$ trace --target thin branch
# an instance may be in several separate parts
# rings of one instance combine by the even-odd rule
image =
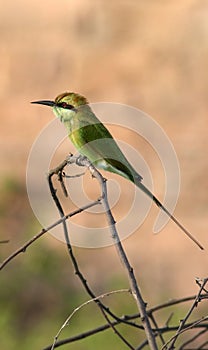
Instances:
[[[203,289],[202,290],[206,293],[208,293],[208,290],[204,288],[206,287],[205,286],[206,282],[204,285],[204,279],[201,279],[197,277],[195,280],[196,283],[200,288],[203,283]]]
[[[156,329],[159,329],[159,327],[153,314],[152,312],[150,315],[149,313],[149,318],[150,318],[153,324]],[[165,341],[162,335],[162,332],[159,331],[157,332],[162,344],[164,345],[165,343]],[[156,336],[156,333],[155,334]]]
[[[110,325],[106,323],[105,325],[99,326],[95,328],[78,334],[69,338],[64,339],[59,341],[57,341],[55,348],[67,344],[81,340],[109,329]],[[155,329],[154,330],[156,334],[156,337],[158,337],[158,332],[165,333],[176,331],[178,328],[177,326],[174,326],[170,327],[163,327]],[[201,323],[197,324],[195,323],[191,323],[186,326],[194,329],[201,328],[205,328],[207,333],[208,329],[208,324]],[[144,347],[148,345],[148,342],[146,338],[135,350],[140,350],[144,348]],[[117,325],[122,322],[117,321],[113,321],[112,324],[116,326]],[[43,349],[44,350],[51,350],[52,344]],[[137,325],[138,329],[141,329],[141,326]]]
[[[183,328],[179,331],[177,331],[176,335],[175,335],[169,339],[166,343],[162,348],[161,350],[168,349],[166,350],[173,349],[174,349],[172,345],[176,343],[171,341],[174,341],[176,337],[177,337],[183,333],[188,331],[189,330],[194,328],[201,323],[206,320],[208,320],[208,316],[206,317],[202,317],[201,319],[194,322],[184,328]],[[169,344],[171,344],[170,347],[167,348],[168,343]]]
[[[106,324],[103,325],[77,335],[57,342],[55,347],[57,347],[80,340],[98,333],[109,329],[110,325],[106,323]],[[156,312],[165,308],[170,307],[176,305],[180,303],[187,302],[195,299],[196,296],[189,296],[191,297],[186,297],[184,298],[171,300],[167,302],[161,304],[148,310],[147,311],[148,314],[153,314],[151,313]],[[126,315],[121,318],[120,318],[112,323],[113,325],[117,325],[125,321],[133,320],[139,317],[140,317],[138,313],[136,314],[130,315]],[[177,326],[173,327],[167,327],[159,329],[155,329],[155,332],[159,332],[159,330],[163,333],[169,332],[172,331],[177,330]],[[148,341],[146,340],[136,349],[140,350],[144,348],[144,346],[148,345]],[[135,327],[141,330],[143,329],[143,327],[134,323],[128,323],[128,325]],[[50,345],[43,349],[46,350],[50,350],[52,345]],[[204,324],[200,326],[204,327]]]
[[[116,319],[117,317],[102,303],[100,301],[94,294],[90,288],[87,282],[87,281],[82,274],[80,270],[76,259],[71,246],[67,228],[66,221],[63,221],[63,226],[65,239],[69,255],[75,269],[75,274],[77,274],[86,290],[90,296],[98,306],[104,317],[114,332],[130,349],[134,350],[130,343],[127,341],[115,327],[112,323],[107,315],[108,314],[109,314]],[[48,176],[48,181],[51,194],[54,201],[61,217],[62,218],[65,216],[64,213],[62,206],[57,195],[56,196],[57,190],[53,187],[52,177],[57,174],[59,178],[60,178],[59,174],[63,172],[63,168],[66,166],[66,162],[64,161],[56,168],[50,171],[49,175]],[[73,157],[72,155],[68,158],[70,159],[69,163],[73,162],[77,162],[77,157]],[[65,187],[64,185],[64,193],[67,193]],[[62,187],[63,189],[63,184]]]
[[[185,347],[186,346],[190,344],[197,339],[206,332],[207,332],[207,331],[206,327],[205,329],[203,329],[196,334],[188,340],[183,343],[178,350],[183,350]]]
[[[188,319],[201,300],[208,298],[207,290],[205,287],[208,279],[201,280],[197,278],[196,282],[200,287],[199,293],[195,296],[174,300],[162,304],[148,310],[146,310],[146,305],[142,298],[134,273],[123,247],[116,229],[116,224],[110,209],[108,201],[107,192],[106,181],[93,165],[85,158],[75,157],[71,156],[65,160],[55,169],[50,172],[48,178],[52,196],[60,213],[61,218],[46,228],[41,231],[13,253],[0,264],[0,271],[12,260],[21,253],[25,252],[28,247],[46,233],[56,226],[62,224],[64,228],[65,239],[67,244],[68,251],[70,255],[75,271],[84,287],[91,299],[80,306],[69,316],[68,321],[82,307],[89,303],[94,302],[98,305],[107,323],[90,331],[78,335],[61,341],[56,341],[67,322],[65,322],[54,339],[53,349],[67,343],[78,340],[105,330],[111,328],[117,335],[130,349],[134,349],[132,345],[115,328],[118,324],[123,323],[141,329],[145,329],[147,339],[142,342],[137,349],[142,349],[149,344],[150,349],[157,350],[156,338],[160,336],[163,344],[163,349],[173,349],[179,335],[191,329],[202,328],[204,329],[182,344],[181,349],[192,341],[199,338],[202,334],[206,332],[208,328],[208,324],[202,322],[208,320],[208,317],[201,318],[200,320],[187,324]],[[137,303],[140,312],[134,315],[128,315],[119,318],[106,306],[99,300],[102,296],[95,296],[81,272],[71,246],[67,229],[66,220],[73,216],[78,214],[96,205],[101,204],[101,201],[105,209],[112,237],[119,256],[127,272],[129,279],[132,293]],[[65,216],[62,207],[56,194],[56,190],[53,186],[52,178],[56,173],[61,186],[66,197],[68,195],[64,181],[64,177],[68,177],[63,171],[64,167],[70,163],[75,163],[79,165],[88,167],[93,175],[98,181],[102,189],[102,196],[95,201],[66,215]],[[168,325],[165,327],[158,327],[156,320],[153,313],[170,306],[189,301],[195,300],[184,319],[180,323],[180,327],[171,327]],[[177,330],[176,334],[165,344],[162,334],[168,332]],[[144,327],[130,321],[140,316]],[[114,322],[109,319],[108,314],[116,320]],[[201,344],[201,348],[207,344],[207,340],[205,343]],[[155,328],[151,327],[150,320],[151,320]],[[47,350],[51,349],[51,346],[44,349]],[[5,240],[0,243],[7,243]]]
[[[68,219],[88,209],[101,204],[101,200],[99,197],[97,200],[82,207],[64,216],[46,228],[43,228],[39,233],[34,236],[15,251],[4,260],[0,265],[0,270],[1,270],[11,261],[17,256],[22,253],[25,253],[28,247],[31,245],[42,236],[46,233],[48,232],[55,227],[61,224]],[[93,298],[95,297],[94,293],[91,291],[85,279],[82,275],[80,271],[76,262],[76,260],[73,255],[71,256],[75,270],[75,274],[77,274],[83,284],[85,289],[89,295]],[[136,327],[136,325],[128,320],[124,318],[120,318],[110,311],[108,307],[107,307],[101,303],[101,305],[106,312],[112,317],[116,320],[125,324],[130,325],[134,327]],[[68,164],[68,160],[64,160],[56,169],[50,172],[55,174],[59,171],[62,171],[63,167],[67,165]]]
[[[90,170],[93,175],[98,181],[102,189],[103,206],[105,210],[107,217],[111,234],[113,240],[119,256],[127,272],[133,295],[137,303],[138,308],[141,315],[141,319],[144,326],[145,331],[149,344],[151,350],[157,350],[157,346],[155,338],[150,323],[146,310],[146,305],[142,297],[134,274],[133,269],[130,264],[119,237],[115,224],[116,223],[113,216],[108,202],[106,181],[98,170],[91,164],[87,158],[80,157],[77,163],[83,165],[88,166]]]
[[[208,278],[204,279],[202,285],[201,285],[198,293],[194,301],[194,302],[191,307],[187,314],[183,320],[181,320],[180,325],[178,329],[178,330],[174,336],[173,338],[172,336],[172,341],[168,349],[169,350],[174,349],[174,347],[179,335],[181,334],[183,329],[185,325],[185,324],[195,308],[196,308],[198,304],[201,299],[201,295],[202,291],[203,291],[208,279],[206,279]],[[170,342],[171,341],[167,342],[170,343]],[[167,348],[165,347],[164,347],[165,349]]]
[[[55,227],[61,224],[69,218],[74,216],[90,208],[99,204],[100,204],[100,199],[97,200],[82,207],[66,215],[52,224],[47,227],[48,228],[43,228],[39,233],[34,236],[22,246],[15,251],[3,261],[0,265],[0,270],[1,270],[12,260],[18,255],[21,253],[25,253],[27,248],[33,243],[37,240],[43,235],[51,230]]]
[[[208,349],[203,347],[206,346],[208,344],[208,340],[207,340],[201,344],[199,349],[204,350],[202,349],[206,350]]]
[[[152,313],[158,311],[159,311],[164,308],[173,306],[174,305],[179,304],[185,302],[191,301],[195,299],[196,297],[196,295],[192,295],[194,296],[190,296],[178,299],[172,299],[167,302],[165,302],[154,307],[153,307],[147,311],[149,315],[149,313]]]
[[[89,300],[80,305],[76,308],[73,311],[67,318],[63,325],[61,327],[58,332],[54,338],[54,342],[51,348],[51,350],[54,350],[55,346],[60,335],[64,328],[69,325],[69,323],[71,319],[75,314],[76,313],[82,308],[87,305],[95,301],[95,300],[99,300],[105,297],[109,296],[113,294],[131,292],[127,289],[120,289],[122,290],[111,291],[98,296],[95,298]],[[134,350],[134,349],[132,346],[131,348]]]
[[[100,326],[88,331],[86,331],[66,339],[58,341],[56,344],[55,348],[59,347],[63,345],[78,341],[82,339],[86,338],[104,331],[109,329],[110,325],[106,323],[105,325]],[[181,303],[188,302],[193,300],[197,297],[195,296],[191,296],[183,298],[171,300],[167,302],[163,303],[148,310],[148,314],[151,314],[158,311]],[[176,326],[165,326],[167,327],[163,327],[154,329],[155,335],[157,337],[159,332],[163,334],[168,332],[172,332],[177,330],[179,328]],[[122,321],[121,319],[117,321],[117,320],[112,323],[115,326],[121,323],[124,319],[127,320],[133,320],[139,317],[139,314],[134,314],[132,315],[127,315],[123,316]],[[192,324],[187,324],[187,327],[198,329],[196,328],[206,328],[201,331],[207,331],[208,329],[208,324],[200,323],[190,323]],[[135,350],[141,350],[148,345],[148,341],[144,340]],[[133,326],[139,328],[137,329],[142,329],[144,328],[139,325],[135,324],[133,324]],[[44,350],[51,350],[51,345],[50,345],[43,349]],[[200,336],[201,332],[199,332]],[[132,324],[129,325],[132,326]]]

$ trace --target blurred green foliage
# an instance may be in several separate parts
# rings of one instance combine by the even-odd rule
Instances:
[[[54,244],[54,240],[50,235],[46,235],[36,242],[12,261],[1,271],[0,306],[0,328],[2,332],[1,341],[1,348],[5,350],[28,349],[41,349],[53,342],[53,338],[65,320],[76,307],[89,299],[83,288],[75,275],[65,246],[57,241],[58,250]],[[1,261],[5,258],[28,239],[38,232],[40,228],[30,211],[24,186],[14,178],[9,177],[1,180],[1,196],[0,200],[1,216],[1,239],[9,238],[9,243],[0,246],[0,255]],[[75,335],[105,323],[98,308],[93,303],[81,309],[73,318],[69,325],[63,332],[61,338]],[[90,349],[95,345],[104,350],[109,343],[115,349],[122,349],[122,344],[112,332],[109,330],[72,345],[74,349]],[[120,315],[135,311],[135,303],[130,296],[116,294],[104,300]],[[123,287],[123,282],[121,278],[112,275],[104,287],[107,291]],[[6,229],[12,224],[12,231]],[[120,326],[124,333],[126,332],[125,327]],[[128,331],[128,337],[135,330]],[[61,348],[70,348],[70,344]]]
[[[91,102],[102,101],[115,101],[135,106],[153,115],[172,139],[181,162],[182,175],[181,202],[182,210],[179,217],[183,218],[194,231],[206,237],[207,229],[207,151],[207,74],[208,43],[207,36],[207,4],[196,0],[168,1],[103,1],[75,0],[58,2],[53,0],[43,2],[22,0],[14,1],[8,0],[1,6],[0,17],[1,34],[0,77],[1,123],[1,149],[0,158],[2,169],[0,183],[0,239],[10,239],[9,244],[0,244],[0,257],[1,261],[39,231],[40,227],[33,215],[27,199],[24,177],[27,159],[31,145],[41,130],[51,118],[51,114],[30,108],[29,101],[39,98],[52,98],[62,91],[71,89],[87,96]],[[41,349],[53,341],[53,337],[72,310],[88,299],[72,269],[65,247],[47,234],[11,262],[0,273],[0,348],[4,350]],[[177,238],[170,225],[166,229],[165,234],[152,238],[150,226],[144,225],[132,240],[130,252],[134,267],[140,278],[143,293],[148,301],[168,300],[176,295],[193,294],[194,277],[207,275],[207,261],[190,249]],[[126,288],[127,284],[114,267],[114,253],[106,259],[106,250],[94,257],[92,252],[75,250],[88,279],[88,265],[95,265],[90,281],[97,294],[117,288]],[[62,334],[63,338],[91,328],[104,322],[96,306],[91,304],[77,313]],[[62,349],[127,349],[111,330],[66,346]],[[129,295],[114,295],[104,301],[120,314],[136,312],[135,303]],[[158,186],[164,186],[155,158],[146,153],[148,162],[153,169],[153,176]],[[174,321],[179,322],[188,309],[187,304],[174,308]],[[139,335],[134,330],[121,326],[122,332],[137,343]],[[172,310],[166,309],[160,319],[160,323],[164,324]],[[98,266],[102,259],[106,265],[100,272]]]
[[[89,299],[80,282],[75,274],[65,246],[48,234],[46,234],[28,248],[25,253],[22,253],[8,264],[0,273],[0,311],[1,348],[5,350],[29,350],[42,349],[51,344],[60,327],[73,310]],[[9,243],[0,245],[0,255],[1,261],[35,234],[39,232],[40,228],[33,216],[32,216],[24,186],[13,178],[6,178],[1,183],[1,194],[0,201],[1,215],[1,238],[10,239]],[[85,266],[87,262],[93,263],[94,254],[91,250],[73,249],[81,269],[97,295],[114,290],[128,288],[127,281],[117,272],[100,276],[96,278],[90,273],[90,269]],[[69,324],[63,331],[59,340],[73,336],[105,324],[105,320],[96,305],[93,302],[82,308],[74,315]],[[96,348],[103,350],[110,346],[114,350],[126,349],[126,346],[110,329],[74,343],[62,346],[62,349],[86,350]],[[118,316],[128,315],[137,313],[137,308],[133,297],[127,293],[119,293],[101,299]],[[170,323],[177,325],[186,312],[187,304],[182,304],[175,307],[165,309],[157,314],[160,325],[164,325],[172,312],[174,313]],[[116,328],[136,347],[143,338],[143,332],[128,326],[120,325]],[[100,261],[106,258],[107,251],[103,248],[99,255]],[[167,290],[166,286],[160,299],[167,300]],[[166,334],[164,338],[169,339],[170,334]],[[8,230],[9,226],[13,231]]]

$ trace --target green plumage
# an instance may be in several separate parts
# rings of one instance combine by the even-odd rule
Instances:
[[[142,178],[135,170],[128,161],[109,132],[96,116],[91,109],[86,98],[76,93],[65,92],[56,97],[55,101],[44,100],[32,102],[52,107],[55,114],[64,124],[67,130],[69,138],[79,152],[81,154],[87,157],[96,167],[107,171],[112,172],[124,177],[132,182],[152,199],[156,205],[166,213],[186,235],[198,245],[200,249],[203,249],[202,245],[183,227],[180,223],[162,204],[142,183]]]
[[[72,93],[67,95],[63,94],[57,97],[55,101],[59,106],[59,103],[64,103],[75,106],[75,109],[59,108],[61,107],[54,106],[54,112],[58,118],[59,117],[66,127],[69,138],[79,152],[86,157],[98,168],[100,168],[110,172],[116,173],[128,179],[133,182],[139,182],[142,178],[134,169],[123,154],[110,133],[95,115],[87,103],[86,99],[79,95],[79,104],[76,104],[77,98],[77,94]]]

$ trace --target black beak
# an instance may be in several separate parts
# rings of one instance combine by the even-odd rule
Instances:
[[[41,100],[39,101],[34,101],[30,103],[35,104],[39,104],[48,106],[52,107],[55,106],[55,102],[54,101],[46,100]]]

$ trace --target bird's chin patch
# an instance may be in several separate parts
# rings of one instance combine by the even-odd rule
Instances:
[[[59,110],[55,105],[53,108],[53,111],[56,117],[60,119],[62,123],[62,116],[59,112]]]

